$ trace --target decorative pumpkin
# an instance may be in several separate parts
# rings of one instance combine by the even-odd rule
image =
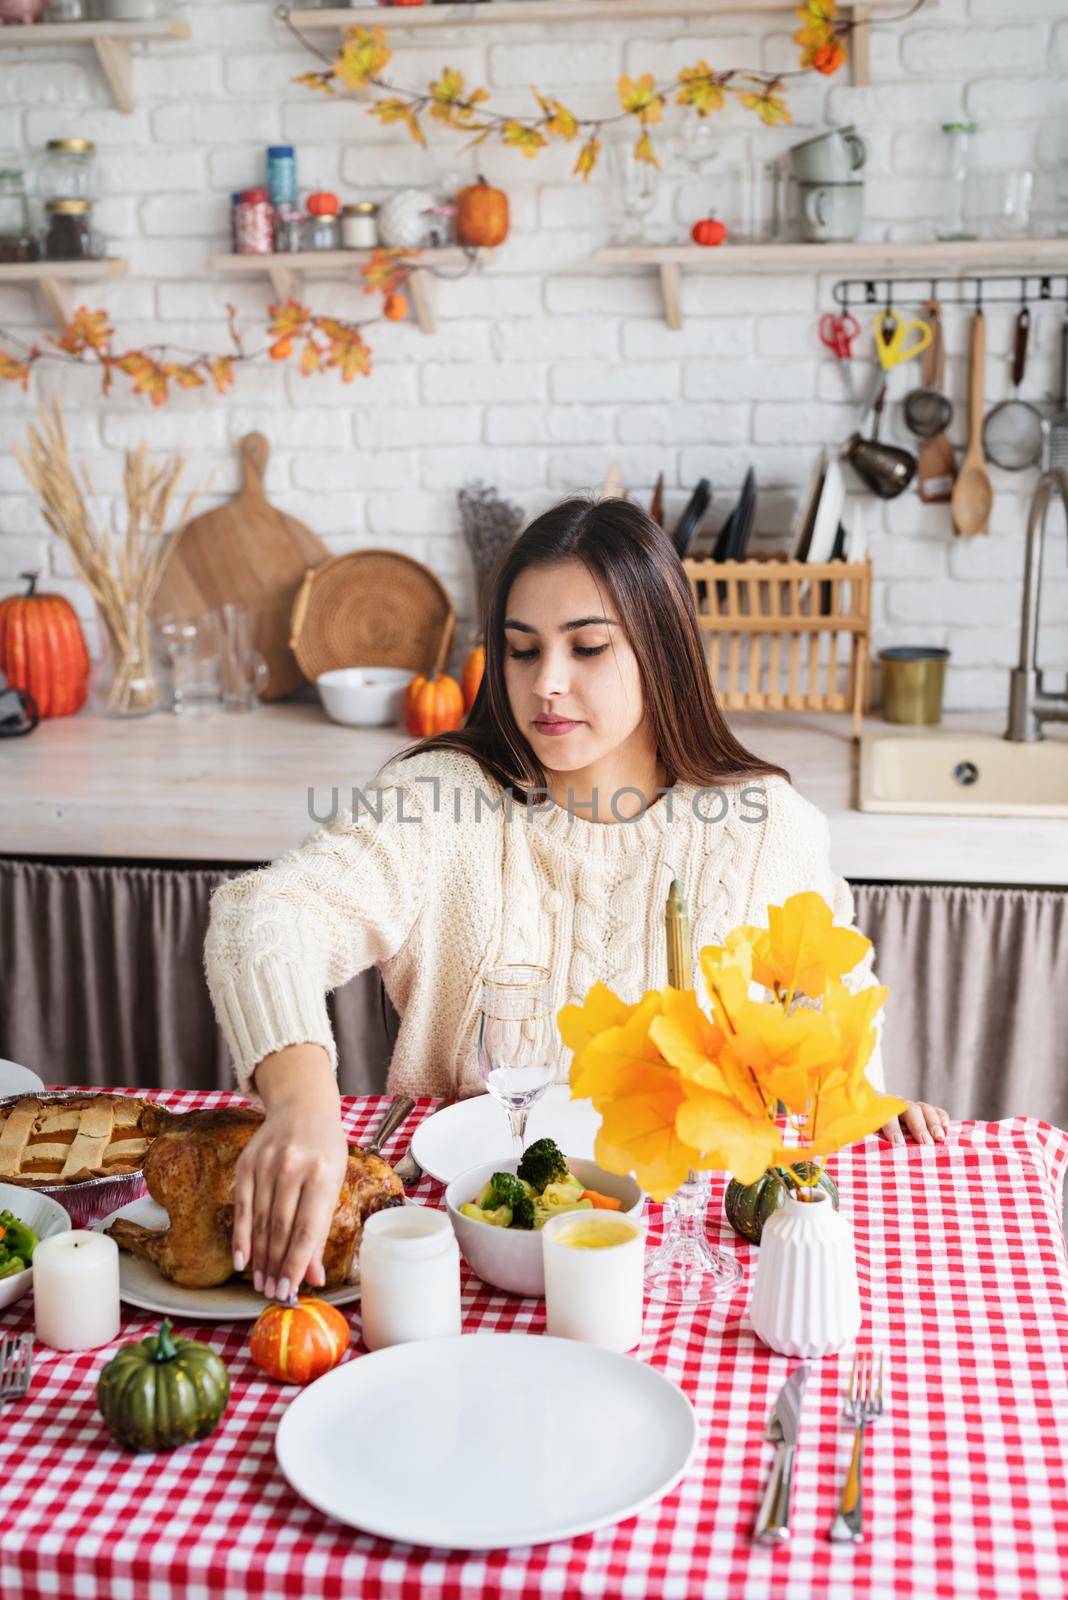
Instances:
[[[407,298],[398,293],[393,293],[385,298],[383,305],[383,314],[389,320],[397,321],[401,320],[406,316],[408,308]]]
[[[414,189],[404,189],[391,194],[380,206],[378,216],[378,230],[381,243],[388,248],[416,249],[428,244],[433,231],[435,199],[432,194]]]
[[[477,644],[469,652],[462,671],[460,683],[465,713],[470,711],[475,699],[484,674],[485,662],[485,650],[483,644]]]
[[[691,237],[696,244],[703,246],[719,246],[727,236],[727,229],[725,225],[713,217],[696,221],[691,230]]]
[[[156,1335],[124,1346],[102,1369],[97,1386],[97,1405],[114,1439],[131,1450],[164,1451],[211,1434],[225,1409],[231,1391],[228,1372],[220,1357],[203,1342],[172,1337],[170,1319],[165,1319]]]
[[[258,1318],[250,1336],[250,1354],[257,1366],[268,1376],[278,1381],[301,1385],[314,1381],[339,1363],[350,1344],[350,1329],[347,1320],[337,1307],[317,1298],[305,1298],[293,1306],[270,1303]]]
[[[462,724],[465,713],[463,694],[460,686],[453,677],[434,671],[429,676],[417,675],[406,689],[404,711],[406,728],[413,736],[422,737],[458,729]]]
[[[507,194],[491,186],[480,176],[477,182],[461,190],[456,201],[456,233],[459,241],[468,246],[491,248],[503,243],[509,232],[509,204]]]
[[[31,694],[42,718],[74,714],[87,702],[90,663],[85,638],[73,607],[66,598],[58,594],[36,593],[37,574],[22,574],[29,586],[25,594],[9,597],[0,602],[0,670],[6,677],[10,687]]]
[[[306,205],[308,213],[313,216],[328,216],[337,215],[339,211],[339,200],[337,195],[330,191],[317,191],[309,195]]]
[[[743,1185],[733,1178],[728,1185],[724,1202],[726,1217],[736,1231],[752,1243],[759,1245],[764,1224],[784,1203],[785,1197],[782,1183],[769,1171],[753,1184]],[[835,1211],[839,1208],[839,1196],[836,1184],[825,1169],[820,1175],[817,1186],[829,1194]],[[811,1163],[799,1163],[794,1169],[801,1178],[813,1175],[816,1169]]]

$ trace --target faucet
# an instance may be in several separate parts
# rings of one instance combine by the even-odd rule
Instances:
[[[1068,517],[1068,479],[1060,469],[1049,469],[1043,473],[1036,484],[1028,515],[1022,605],[1019,665],[1011,671],[1007,730],[1004,737],[1010,741],[1031,742],[1045,738],[1042,723],[1049,720],[1068,721],[1068,684],[1063,692],[1046,691],[1043,684],[1044,673],[1037,667],[1037,647],[1044,536],[1050,501],[1055,491],[1059,495]]]

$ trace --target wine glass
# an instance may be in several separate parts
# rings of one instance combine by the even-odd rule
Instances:
[[[483,980],[478,1035],[478,1057],[480,1070],[488,1091],[509,1113],[515,1156],[522,1157],[528,1112],[555,1079],[558,1050],[558,1040],[550,993],[548,968],[527,964],[511,964],[488,970]]]

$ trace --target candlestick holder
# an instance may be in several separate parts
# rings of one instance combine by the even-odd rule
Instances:
[[[674,1195],[665,1200],[666,1231],[663,1243],[646,1258],[645,1287],[650,1298],[692,1305],[707,1304],[733,1293],[742,1280],[742,1268],[736,1258],[711,1244],[706,1233],[706,1218],[711,1184],[706,1175],[691,1171]]]

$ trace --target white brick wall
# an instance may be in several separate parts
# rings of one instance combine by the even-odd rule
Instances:
[[[226,348],[225,301],[254,335],[271,294],[265,285],[212,278],[204,257],[224,249],[230,190],[262,180],[264,144],[284,138],[297,142],[302,188],[337,187],[345,198],[382,197],[391,186],[465,179],[478,168],[511,191],[514,235],[482,275],[438,287],[439,334],[429,339],[407,324],[374,329],[375,373],[351,386],[270,366],[244,372],[227,398],[187,393],[159,412],[132,399],[121,380],[105,402],[93,374],[44,365],[30,393],[0,389],[5,451],[19,438],[41,392],[62,393],[74,446],[86,454],[107,507],[121,493],[121,448],[145,439],[154,450],[183,449],[192,480],[215,474],[207,506],[237,487],[236,440],[256,428],[271,441],[268,489],[279,504],[317,528],[334,551],[375,543],[404,550],[432,565],[452,590],[461,614],[457,650],[466,643],[474,589],[456,522],[455,491],[473,476],[493,483],[531,515],[566,491],[595,488],[614,461],[644,499],[663,470],[669,516],[677,513],[699,475],[711,478],[718,524],[750,464],[761,488],[756,532],[770,543],[785,534],[819,444],[836,444],[851,427],[838,376],[814,334],[836,274],[686,278],[682,332],[666,328],[653,275],[600,273],[589,257],[612,237],[614,200],[607,168],[587,187],[569,177],[575,149],[551,149],[535,160],[490,147],[464,155],[462,138],[435,129],[428,152],[368,116],[360,102],[318,98],[291,81],[313,63],[276,28],[264,0],[184,0],[191,41],[135,53],[135,115],[119,116],[87,51],[5,53],[0,142],[27,152],[64,133],[94,137],[100,149],[100,220],[133,273],[84,297],[108,309],[125,337]],[[1056,165],[1068,159],[1068,27],[1064,0],[941,0],[909,25],[873,33],[871,87],[853,88],[847,75],[792,87],[793,128],[766,130],[737,107],[713,120],[725,159],[768,157],[830,122],[857,121],[870,141],[866,235],[875,238],[929,237],[940,199],[931,175],[941,120],[967,115],[980,121],[977,155],[993,171],[1036,165],[1042,226],[1052,229]],[[874,646],[925,641],[949,645],[948,707],[1002,707],[1016,650],[1025,510],[1034,474],[998,474],[990,538],[955,541],[945,507],[924,507],[912,493],[892,503],[863,502],[876,575]],[[791,19],[726,17],[716,31],[691,20],[526,29],[452,28],[436,36],[393,34],[395,80],[419,85],[448,63],[493,90],[495,104],[526,110],[531,81],[585,112],[611,111],[617,72],[669,74],[695,60],[776,70],[795,66]],[[91,620],[91,607],[9,454],[0,454],[0,595],[35,566]],[[1047,665],[1068,668],[1068,570],[1060,530],[1050,529],[1041,652]],[[682,237],[696,206],[716,203],[716,182],[667,176],[653,218]],[[1036,397],[1054,392],[1060,305],[1036,313],[1030,387]],[[947,314],[948,383],[958,408],[952,435],[963,442],[967,319]],[[987,392],[1007,394],[1012,313],[989,311]],[[358,286],[316,280],[306,296],[318,311],[359,317],[369,305]],[[29,339],[47,332],[28,293],[0,289],[0,324]],[[892,406],[885,436],[901,438],[900,405]],[[898,402],[913,375],[895,380]]]

